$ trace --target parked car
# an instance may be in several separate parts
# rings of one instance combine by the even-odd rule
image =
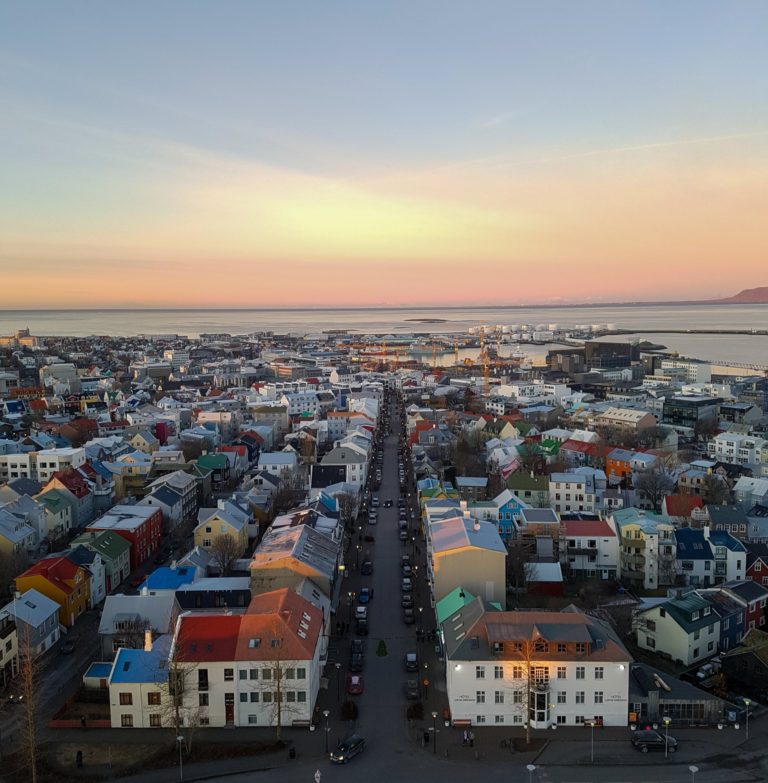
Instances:
[[[353,653],[350,657],[350,664],[349,668],[350,672],[358,673],[362,671],[364,663],[364,659],[362,654],[358,653]]]
[[[369,633],[369,621],[361,619],[356,622],[355,629],[355,633],[360,636],[367,636]]]
[[[362,675],[356,674],[347,674],[346,689],[348,694],[353,695],[361,695],[363,692],[363,679]]]
[[[367,587],[362,587],[359,592],[357,599],[358,603],[364,605],[369,603],[371,599],[371,590]]]
[[[405,530],[400,530],[399,535],[399,540],[402,542],[407,542],[408,538],[408,532]]]
[[[354,734],[347,737],[338,744],[337,748],[330,753],[330,758],[331,762],[339,764],[347,764],[349,760],[363,751],[365,747],[365,740],[361,735]]]
[[[410,593],[413,588],[413,584],[410,578],[404,577],[401,582],[401,589],[403,593]]]
[[[377,508],[379,504],[379,500],[378,496],[374,495],[371,499],[371,506],[375,508],[376,506]]]
[[[403,621],[406,625],[410,625],[415,623],[414,608],[405,608],[403,611]]]
[[[60,648],[60,652],[64,654],[70,654],[74,652],[75,648],[75,641],[72,639],[66,639],[61,643]]]
[[[404,655],[404,662],[406,671],[419,671],[419,665],[418,656],[416,652],[406,652]]]
[[[405,695],[408,700],[418,700],[420,697],[420,690],[418,680],[412,679],[408,679],[405,684]]]
[[[411,577],[413,570],[410,564],[403,564],[402,569],[402,576],[405,577]]]
[[[405,554],[401,556],[401,564],[404,565],[410,565],[410,555]]]
[[[359,654],[364,655],[364,642],[360,639],[353,639],[351,643],[351,654]]]
[[[413,609],[414,603],[412,595],[407,594],[402,597],[401,603],[401,607],[404,609]]]
[[[373,572],[373,563],[369,560],[364,560],[361,566],[361,572],[360,570],[361,575],[371,575]]]
[[[363,619],[367,619],[367,606],[359,605],[355,607],[355,618],[358,620]]]
[[[633,746],[642,752],[647,752],[651,750],[658,750],[663,751],[667,747],[668,753],[676,753],[678,742],[673,736],[669,736],[654,730],[639,730],[632,733],[631,741]]]

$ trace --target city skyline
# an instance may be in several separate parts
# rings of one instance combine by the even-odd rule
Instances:
[[[538,8],[489,2],[471,8],[455,3],[361,7],[355,4],[257,6],[234,2],[220,5],[102,6],[98,16],[84,7],[4,8],[0,36],[1,138],[7,161],[0,179],[0,308],[63,307],[454,306],[717,298],[761,284],[768,244],[763,225],[768,152],[768,56],[762,40],[768,9],[755,5],[680,2],[662,6],[552,3]]]

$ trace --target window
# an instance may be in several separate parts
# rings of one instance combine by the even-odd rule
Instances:
[[[265,703],[271,703],[272,701],[272,693],[268,691],[267,691],[263,693],[263,697],[262,701]]]
[[[245,670],[240,670],[239,673],[239,679],[242,680],[246,680],[248,676],[248,672]]]
[[[129,706],[133,704],[132,697],[132,693],[119,693],[119,704],[122,706]]]
[[[581,642],[577,642],[575,646],[575,650],[577,654],[583,654],[587,652],[587,647],[586,643]]]
[[[149,692],[147,695],[147,701],[148,705],[153,706],[157,706],[161,704],[161,692]]]
[[[596,666],[598,667],[595,667],[595,679],[600,680],[604,679],[604,667],[600,666]]]
[[[534,652],[538,654],[547,654],[549,651],[549,644],[542,640],[536,640],[534,643]]]
[[[505,721],[505,716],[503,715],[496,715],[495,718],[495,723],[498,724],[503,724]]]
[[[161,719],[161,715],[157,714],[151,714],[149,717],[149,725],[154,728],[162,726]]]
[[[234,670],[231,668],[225,668],[224,671],[224,680],[227,681],[233,681],[234,679]]]
[[[134,723],[133,722],[133,716],[130,714],[121,714],[121,727],[133,727]]]
[[[576,704],[584,704],[585,702],[585,692],[583,691],[577,691],[575,695],[575,698]]]
[[[523,700],[523,693],[520,691],[514,691],[513,694],[513,703],[516,704],[522,704]]]
[[[485,691],[476,691],[476,703],[485,703]]]
[[[498,691],[498,690],[494,692],[494,703],[497,704],[504,704],[504,692],[502,691]]]
[[[252,680],[258,680],[258,674],[259,670],[257,669],[253,669],[249,670],[249,679]]]
[[[513,679],[523,679],[523,667],[518,665],[513,665]]]
[[[699,657],[700,652],[699,648],[694,648],[693,653],[693,657],[695,658]]]
[[[479,679],[484,679],[485,677],[485,667],[483,666],[476,666],[475,669],[476,678]]]
[[[560,653],[565,653],[567,650],[567,645],[563,643],[558,643],[557,646],[557,652]]]
[[[209,695],[206,691],[206,693],[199,693],[198,698],[199,702],[199,706],[204,707],[209,706]]]
[[[486,716],[484,715],[479,715],[477,716],[476,717],[476,724],[485,724],[486,722]]]
[[[262,670],[262,680],[270,680],[272,677],[272,670],[269,668],[265,668],[263,669]]]
[[[251,692],[249,695],[250,702],[253,703],[258,703],[259,701],[259,692]]]
[[[248,694],[246,693],[240,693],[239,698],[240,702],[243,703],[247,703],[248,699]]]
[[[298,667],[296,670],[296,679],[301,680],[307,679],[306,678],[306,668],[304,667]]]
[[[575,723],[578,725],[583,725],[585,722],[584,716],[580,715],[576,715],[578,716],[575,716]]]
[[[696,630],[693,635],[694,640],[699,640],[700,636],[700,631],[698,630]]]
[[[714,642],[710,641],[708,644],[707,648],[708,652],[712,652],[714,649]]]
[[[577,666],[576,669],[576,678],[577,680],[581,680],[585,679],[585,667],[583,666]]]
[[[286,679],[295,679],[295,669],[293,668],[287,668],[286,671]]]
[[[306,691],[298,691],[296,694],[298,703],[306,703],[306,698],[307,694]]]
[[[258,721],[257,716],[255,715],[248,715],[248,724],[251,725],[256,725]]]
[[[597,704],[602,704],[603,702],[603,698],[604,694],[603,691],[595,691],[594,694],[594,703]]]
[[[560,704],[566,704],[567,702],[567,693],[565,692],[558,692],[557,695],[557,703]]]
[[[651,649],[655,649],[655,641],[652,637],[646,636],[646,646]]]
[[[498,666],[494,666],[494,678],[497,679],[503,679],[504,675],[504,666],[500,666],[496,665]]]
[[[566,716],[564,715],[558,715],[557,718],[557,724],[560,725],[565,725],[566,723]]]

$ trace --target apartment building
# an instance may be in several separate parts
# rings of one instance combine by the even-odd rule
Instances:
[[[707,450],[710,458],[733,464],[752,465],[760,462],[762,450],[768,445],[768,441],[761,438],[738,433],[723,432],[717,435],[707,443]]]
[[[641,586],[646,589],[655,589],[662,586],[674,584],[676,575],[676,542],[672,520],[640,509],[632,507],[613,511],[610,518],[619,535],[620,549],[620,569],[621,579],[631,584]]]

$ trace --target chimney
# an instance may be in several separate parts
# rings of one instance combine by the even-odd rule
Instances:
[[[152,637],[152,633],[151,629],[146,629],[144,633],[144,652],[151,652],[153,644]]]

